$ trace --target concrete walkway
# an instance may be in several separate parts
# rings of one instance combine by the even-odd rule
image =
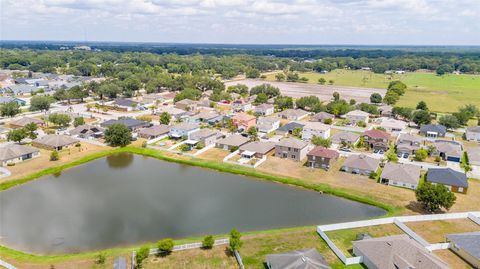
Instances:
[[[4,178],[10,176],[11,174],[11,172],[7,169],[3,167],[0,167],[0,178]]]

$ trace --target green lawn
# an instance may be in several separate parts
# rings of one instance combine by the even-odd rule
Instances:
[[[402,75],[396,74],[391,75],[377,74],[367,71],[338,69],[326,74],[322,74],[314,72],[301,73],[300,75],[309,78],[308,83],[317,83],[319,78],[324,77],[327,81],[334,80],[334,85],[379,88],[386,88],[389,82],[393,80],[402,80],[408,87],[407,93],[402,97],[397,105],[414,107],[420,100],[425,100],[432,111],[441,112],[449,112],[456,111],[459,106],[471,103],[480,106],[480,76],[476,75],[450,75],[438,76],[433,73],[419,73],[421,72],[407,73]],[[266,80],[275,80],[275,74],[268,74]]]

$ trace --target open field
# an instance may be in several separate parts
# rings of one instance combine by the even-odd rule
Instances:
[[[408,87],[406,94],[402,96],[398,104],[400,106],[408,106],[413,107],[421,100],[425,100],[432,111],[441,112],[451,112],[456,110],[460,106],[471,103],[480,106],[480,76],[476,75],[450,75],[438,76],[434,73],[420,72],[411,72],[404,74],[394,74],[390,75],[382,74],[376,74],[370,71],[352,70],[344,70],[340,69],[324,74],[313,72],[300,73],[300,75],[309,78],[308,84],[317,84],[319,78],[323,77],[327,80],[334,80],[334,86],[347,86],[367,88],[376,88],[385,89],[390,81],[395,80],[402,80]],[[270,72],[267,76],[267,80],[274,81],[276,76]],[[344,98],[349,99],[345,96]]]
[[[370,95],[373,93],[379,93],[383,96],[386,91],[384,88],[369,88],[355,87],[344,85],[341,86],[337,85],[323,85],[299,83],[285,82],[269,81],[268,83],[280,89],[282,95],[298,98],[305,96],[309,96],[313,95],[319,97],[323,101],[330,101],[334,92],[338,92],[341,96],[343,98],[347,100],[354,99],[358,102],[369,102]],[[263,80],[246,79],[244,80],[231,81],[225,83],[226,87],[238,84],[245,84],[250,88],[267,82]]]

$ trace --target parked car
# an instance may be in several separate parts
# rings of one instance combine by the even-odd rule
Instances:
[[[339,151],[347,152],[351,152],[352,150],[349,148],[339,148]]]

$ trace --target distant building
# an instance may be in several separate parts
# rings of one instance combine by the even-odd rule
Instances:
[[[272,117],[259,117],[257,121],[257,126],[258,132],[265,133],[269,133],[274,131],[279,128],[280,124],[280,120],[278,118]]]
[[[390,134],[384,131],[380,130],[372,129],[373,130],[368,130],[363,133],[364,139],[364,143],[369,145],[369,146],[375,150],[384,150],[384,151],[388,150],[389,146],[389,142]]]
[[[46,135],[42,137],[36,138],[36,139],[32,141],[32,145],[39,148],[42,148],[50,150],[57,150],[57,151],[73,147],[73,146],[79,142],[80,141],[69,136],[63,135],[56,135],[52,134],[50,135]]]
[[[302,133],[302,139],[305,140],[311,140],[314,136],[319,137],[326,139],[330,137],[330,133],[331,127],[328,125],[324,124],[320,122],[307,122],[303,128]]]
[[[346,146],[355,146],[359,141],[360,137],[361,136],[357,134],[352,132],[343,131],[341,132],[335,133],[331,138],[332,144],[339,146],[345,145]]]
[[[442,125],[429,124],[421,126],[419,133],[424,135],[428,138],[430,138],[434,139],[440,137],[445,137],[447,131],[446,127]]]
[[[221,139],[216,142],[216,147],[219,148],[226,150],[231,150],[235,148],[238,148],[243,145],[251,141],[247,138],[243,136],[236,134],[235,134],[222,139]]]
[[[68,132],[73,137],[77,137],[85,139],[94,138],[98,138],[103,136],[105,129],[97,126],[85,124],[76,127]]]
[[[120,124],[125,126],[132,131],[135,131],[141,128],[151,127],[151,123],[131,118],[119,118],[121,119],[113,120],[109,120],[102,123],[101,124],[102,127],[107,128],[112,125],[116,124]]]
[[[190,139],[190,135],[200,129],[198,124],[184,123],[180,123],[171,127],[169,131],[169,135],[171,138],[178,139]]]
[[[175,108],[181,109],[187,111],[193,111],[197,109],[197,104],[195,101],[188,99],[184,99],[175,103]]]
[[[469,141],[475,141],[480,142],[480,126],[472,126],[474,127],[470,127],[466,128],[466,139]]]
[[[271,104],[262,104],[255,107],[255,113],[259,115],[266,116],[272,115],[274,112],[274,106]]]
[[[245,131],[252,127],[254,127],[256,124],[256,119],[255,117],[245,113],[241,113],[234,115],[232,118],[233,123],[236,128],[245,130]]]
[[[288,109],[278,113],[278,115],[280,118],[289,120],[296,121],[300,120],[308,116],[309,114],[310,113],[306,111],[301,109]]]
[[[22,117],[22,118],[9,122],[9,125],[13,128],[22,128],[31,123],[33,123],[40,127],[44,126],[45,124],[45,122],[43,120],[35,118],[27,117]]]
[[[156,125],[146,128],[139,129],[137,133],[139,137],[147,139],[154,139],[168,134],[170,129],[170,126],[161,124],[160,125]]]
[[[352,111],[351,111],[346,114],[345,115],[346,119],[349,120],[352,125],[355,125],[359,123],[357,122],[361,122],[368,123],[370,114],[366,112],[359,110],[354,110]]]

